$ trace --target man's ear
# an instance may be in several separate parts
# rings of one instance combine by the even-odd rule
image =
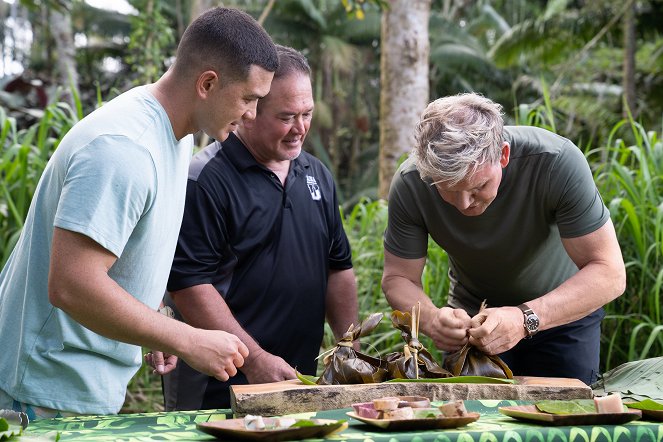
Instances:
[[[219,87],[220,80],[218,74],[212,70],[208,70],[201,73],[198,78],[196,82],[196,91],[199,97],[203,99],[207,98],[210,93],[215,87]]]
[[[502,146],[502,150],[500,158],[500,164],[502,168],[504,168],[508,165],[510,158],[510,147],[509,143],[505,141]]]

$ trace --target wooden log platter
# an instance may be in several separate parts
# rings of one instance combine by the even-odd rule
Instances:
[[[516,382],[512,384],[473,384],[451,383],[389,383],[346,385],[305,385],[299,380],[293,380],[264,384],[236,385],[230,387],[232,412],[239,417],[249,414],[270,416],[350,407],[352,403],[365,402],[376,398],[388,396],[425,396],[434,401],[487,399],[496,400],[526,400],[533,401],[547,399],[587,399],[593,397],[591,388],[578,379],[534,377],[515,377]]]

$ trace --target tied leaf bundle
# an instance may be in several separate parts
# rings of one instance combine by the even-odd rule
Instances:
[[[387,372],[383,361],[354,350],[352,342],[369,333],[376,327],[383,317],[383,313],[373,313],[359,325],[351,324],[348,330],[343,337],[331,351],[324,355],[325,370],[319,378],[316,384],[325,385],[377,383],[386,380]]]
[[[391,315],[392,324],[401,331],[401,336],[405,340],[406,344],[402,353],[390,353],[386,358],[390,378],[395,379],[445,378],[453,376],[450,372],[442,368],[433,359],[431,355],[418,339],[419,327],[420,305],[418,302],[417,305],[412,307],[412,313],[394,310]]]
[[[455,376],[483,376],[497,378],[512,379],[513,375],[511,369],[497,355],[488,355],[468,343],[460,350],[446,355],[443,366]],[[486,308],[485,300],[482,304],[479,313]]]

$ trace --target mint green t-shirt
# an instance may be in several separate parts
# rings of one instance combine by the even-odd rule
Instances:
[[[177,140],[164,109],[144,86],[125,93],[99,108],[73,127],[63,139],[45,169],[37,187],[21,236],[0,276],[0,389],[18,401],[43,407],[79,413],[105,414],[118,412],[125,399],[126,386],[141,364],[141,347],[107,339],[89,330],[49,303],[47,287],[51,244],[54,226],[86,235],[118,257],[108,274],[125,290],[151,308],[156,309],[164,293],[182,218],[188,168],[192,152],[192,136]]]
[[[593,232],[605,224],[609,218],[609,212],[602,201],[583,153],[569,140],[545,130],[532,127],[504,127],[504,138],[511,146],[510,161],[504,170],[496,198],[482,215],[474,217],[463,216],[456,208],[444,201],[431,183],[422,180],[411,157],[403,163],[393,178],[389,195],[388,222],[384,240],[385,249],[401,258],[414,259],[426,256],[429,236],[448,253],[451,284],[448,303],[453,307],[466,309],[471,315],[476,313],[485,298],[489,306],[515,305],[540,297],[561,284],[579,270],[562,247],[561,238],[577,237]]]

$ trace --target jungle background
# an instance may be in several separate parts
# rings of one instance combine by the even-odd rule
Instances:
[[[603,325],[601,371],[606,371],[624,362],[663,355],[663,326],[661,307],[663,271],[663,0],[256,0],[216,2],[208,0],[139,0],[98,2],[78,0],[6,0],[0,1],[0,228],[0,267],[5,263],[19,235],[41,170],[67,130],[89,112],[131,87],[156,80],[170,65],[178,40],[189,21],[211,5],[240,7],[258,19],[277,42],[302,50],[312,65],[316,108],[305,148],[320,158],[336,177],[345,226],[351,242],[359,292],[360,319],[374,312],[391,312],[380,289],[382,266],[382,236],[386,223],[386,190],[393,171],[409,150],[414,122],[429,100],[466,91],[479,92],[505,106],[507,124],[538,125],[571,139],[585,152],[618,234],[627,268],[628,287],[622,296],[606,306],[607,316]],[[144,366],[129,386],[124,412],[162,410],[161,381]],[[448,288],[446,254],[431,242],[422,286],[437,305],[444,305]],[[387,319],[365,340],[364,350],[375,355],[402,349],[403,340]],[[321,352],[336,343],[328,329]],[[400,49],[399,40],[422,50]],[[201,135],[196,140],[201,147],[208,141]],[[432,343],[424,338],[422,343],[433,351]]]

